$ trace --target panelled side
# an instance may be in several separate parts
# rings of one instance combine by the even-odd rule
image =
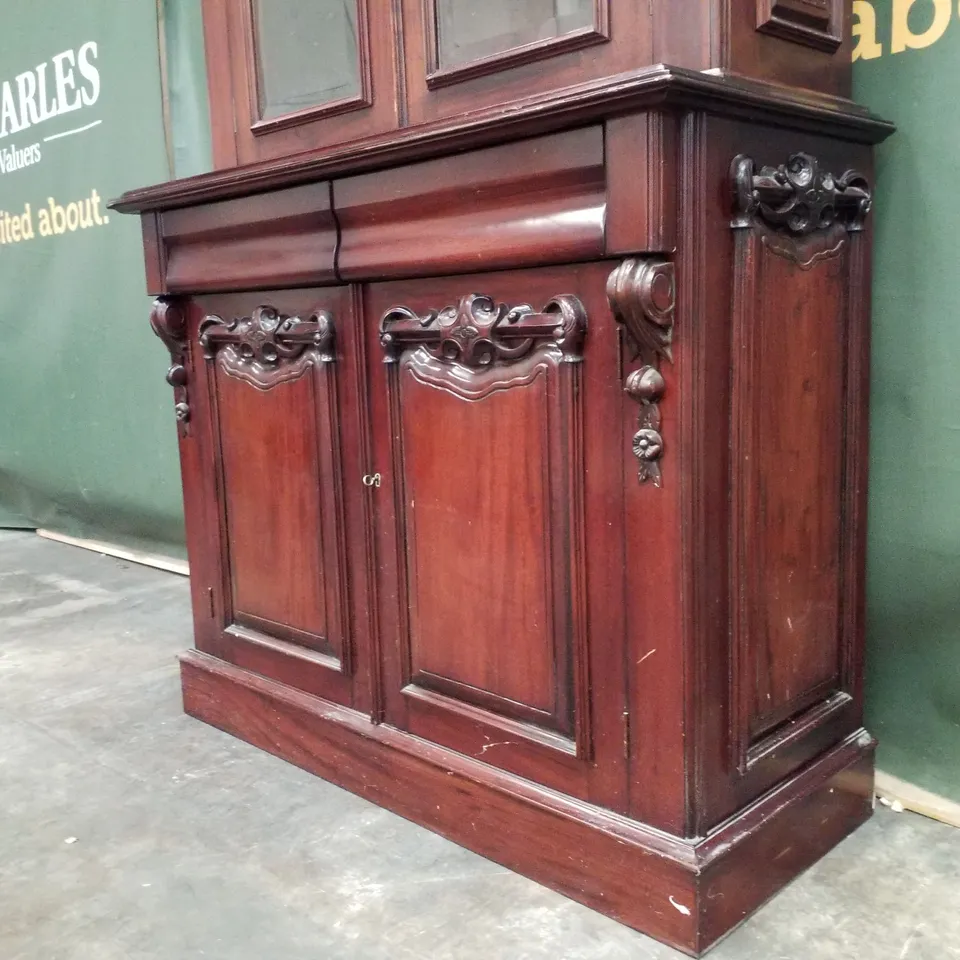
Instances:
[[[725,595],[727,638],[708,640],[702,621],[693,640],[698,668],[693,678],[700,692],[699,723],[696,776],[707,799],[699,826],[707,828],[861,726],[859,668],[862,656],[862,580],[855,572],[862,566],[864,465],[866,452],[863,303],[865,230],[872,192],[866,151],[842,143],[710,121],[713,131],[707,187],[722,205],[709,227],[725,245],[731,266],[727,341],[707,366],[727,365],[729,383],[727,492],[699,490],[698,497],[725,503],[727,536],[711,568],[726,574],[698,586]],[[688,555],[691,571],[708,569],[716,546],[703,545],[705,564]]]
[[[805,711],[832,702],[839,708],[849,700],[843,666],[840,595],[842,462],[848,246],[843,228],[828,238],[822,260],[793,261],[764,242],[769,236],[756,228],[746,230],[736,249],[742,276],[733,313],[732,486],[733,703],[738,767],[744,772],[763,750],[767,735]]]

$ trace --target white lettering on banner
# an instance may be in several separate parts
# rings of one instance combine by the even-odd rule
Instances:
[[[42,158],[40,144],[36,143],[21,149],[12,146],[5,148],[0,148],[0,173],[4,174],[16,171],[39,162]]]
[[[12,80],[4,80],[0,86],[0,140],[61,115],[91,107],[97,103],[101,90],[100,72],[95,64],[98,57],[98,44],[90,40],[76,50],[70,49],[56,54],[32,70],[21,73]],[[76,130],[89,129],[91,124]],[[3,166],[3,173],[9,169]]]

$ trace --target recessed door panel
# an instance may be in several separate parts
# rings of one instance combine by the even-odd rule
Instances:
[[[261,392],[219,368],[216,373],[223,458],[224,509],[230,556],[230,573],[235,621],[282,635],[339,659],[340,634],[335,571],[328,570],[323,558],[325,542],[333,533],[335,515],[324,516],[317,419],[303,413],[317,408],[314,375]],[[278,496],[278,469],[283,464],[282,495]],[[330,585],[334,587],[329,606],[326,600]]]
[[[570,505],[563,474],[553,471],[550,431],[550,407],[557,371],[555,360],[546,350],[514,368],[483,397],[467,398],[440,378],[428,380],[431,364],[423,347],[398,370],[402,446],[399,459],[408,496],[404,505],[403,532],[408,546],[411,682],[458,696],[500,712],[570,732],[569,695],[572,633],[568,615],[571,570],[553,540],[568,537],[569,517],[551,516],[552,498]],[[554,596],[552,560],[563,567],[557,572],[562,596]]]

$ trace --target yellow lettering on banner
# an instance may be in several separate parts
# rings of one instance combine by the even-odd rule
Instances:
[[[50,209],[50,216],[53,227],[53,232],[59,236],[66,232],[66,216],[64,208],[56,203],[52,197],[48,197],[48,202]]]
[[[854,61],[861,59],[874,59],[880,57],[883,52],[882,44],[877,41],[877,23],[876,12],[869,0],[853,0],[853,14],[856,19],[853,24],[852,31],[855,42],[852,57]]]
[[[14,244],[35,238],[33,227],[31,206],[28,202],[24,207],[24,214],[12,214],[0,209],[0,245]]]
[[[21,232],[24,240],[33,240],[35,236],[33,228],[31,207],[28,202],[25,206],[25,211],[20,219],[21,223]]]
[[[53,197],[48,197],[45,204],[40,204],[36,212],[36,233],[34,225],[34,210],[30,202],[24,204],[22,213],[11,213],[0,208],[0,248],[35,239],[38,235],[43,238],[68,234],[108,225],[110,221],[109,216],[101,212],[102,198],[96,189],[92,189],[87,197],[59,204]]]
[[[943,36],[950,23],[952,12],[952,0],[893,0],[892,44],[891,49],[894,54],[902,52],[909,48],[918,49],[929,47]],[[933,18],[928,28],[920,33],[914,33],[909,24],[910,11],[918,2],[923,2],[926,7],[933,6]]]

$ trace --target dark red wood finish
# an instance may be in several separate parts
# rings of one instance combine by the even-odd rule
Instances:
[[[230,200],[166,211],[160,215],[160,236],[163,246],[163,291],[175,292],[252,289],[268,285],[302,285],[335,281],[335,261],[338,233],[331,206],[331,184],[322,182],[282,190],[265,197]]]
[[[685,509],[690,537],[687,597],[691,600],[697,714],[691,717],[700,745],[689,788],[699,799],[693,822],[696,833],[705,830],[862,723],[862,690],[857,673],[862,653],[862,563],[866,455],[864,358],[869,356],[863,265],[867,231],[827,228],[800,237],[776,232],[757,213],[745,218],[749,226],[731,229],[731,158],[741,151],[775,165],[784,162],[781,132],[701,117],[691,121],[683,136],[692,178],[720,202],[691,210],[680,252],[681,289],[677,323],[681,328],[687,315],[699,318],[689,342],[681,337],[676,356],[681,395],[689,399],[685,449],[691,454]],[[800,144],[827,170],[871,172],[869,150],[807,136]],[[806,620],[801,632],[793,629],[800,616]]]
[[[843,0],[715,0],[706,4],[701,0],[674,0],[668,3],[654,3],[652,10],[657,61],[695,69],[712,69],[821,92],[840,97],[850,97],[852,84],[851,43],[851,5]]]
[[[357,0],[357,64],[362,88],[356,97],[312,107],[274,120],[261,120],[250,0],[202,0],[215,166],[219,169],[293,155],[444,119],[459,120],[464,113],[521,103],[541,95],[557,99],[576,84],[624,74],[659,62],[698,71],[715,70],[849,98],[851,87],[851,14],[845,0],[674,0],[652,3],[649,9],[628,0],[593,0],[593,24],[556,37],[525,43],[447,68],[439,64],[436,39],[436,0]]]
[[[402,0],[403,33],[371,24],[373,106],[275,124],[231,140],[234,107],[214,104],[220,158],[276,155],[278,159],[126,194],[114,208],[141,213],[153,327],[168,349],[183,471],[197,650],[182,659],[186,710],[682,949],[698,955],[869,815],[874,742],[861,726],[868,362],[871,145],[892,129],[844,99],[765,83],[764,78],[846,92],[848,8],[833,0],[764,0],[651,6],[596,0],[593,28],[451,67],[440,62],[428,25],[435,3]],[[234,55],[234,88],[246,69],[240,0],[206,0],[208,48]],[[749,72],[755,80],[646,65],[660,50],[688,66]],[[407,85],[376,80],[387,64]],[[209,35],[228,22],[229,44]]]
[[[604,220],[606,209],[603,126],[596,126],[335,181],[335,202],[341,233],[338,267],[342,279],[423,275],[425,263],[437,274],[550,262],[566,262],[593,259],[604,254]]]

